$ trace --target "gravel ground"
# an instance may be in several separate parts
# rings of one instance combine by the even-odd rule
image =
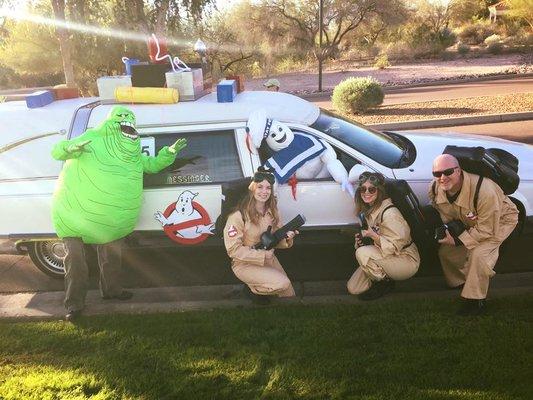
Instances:
[[[521,94],[490,96],[466,98],[450,100],[403,104],[384,106],[374,110],[370,110],[363,115],[347,115],[352,118],[364,124],[368,124],[430,119],[443,119],[456,117],[531,111],[533,111],[533,93],[525,93]]]

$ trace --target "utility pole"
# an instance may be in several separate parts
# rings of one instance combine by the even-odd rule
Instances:
[[[323,60],[322,55],[322,34],[323,26],[322,28],[323,20],[323,0],[319,0],[319,46],[318,69],[318,91],[322,93],[322,64]]]

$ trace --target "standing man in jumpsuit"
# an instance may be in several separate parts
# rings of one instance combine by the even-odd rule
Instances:
[[[462,288],[461,297],[464,299],[458,315],[479,315],[485,312],[489,280],[495,273],[493,269],[498,259],[500,245],[511,234],[518,222],[518,209],[495,182],[485,177],[480,185],[477,206],[473,203],[479,176],[462,170],[456,158],[447,154],[443,154],[434,159],[433,170],[434,182],[430,185],[429,197],[445,224],[451,221],[460,221],[464,226],[464,230],[453,237],[447,229],[446,237],[440,240],[439,256],[447,284],[453,288]]]

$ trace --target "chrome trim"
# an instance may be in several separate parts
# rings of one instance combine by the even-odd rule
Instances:
[[[6,183],[24,181],[28,181],[47,180],[57,180],[59,176],[46,176],[42,177],[32,177],[20,178],[4,179],[0,179],[0,183]]]
[[[57,132],[46,133],[23,139],[10,143],[4,146],[0,147],[0,154],[8,151],[14,148],[34,140],[37,140],[45,137],[57,135],[63,135],[67,132],[64,129]]]

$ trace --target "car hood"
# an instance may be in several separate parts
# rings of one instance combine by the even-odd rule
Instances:
[[[517,157],[519,161],[519,173],[521,180],[533,180],[533,146],[530,145],[484,135],[468,135],[455,133],[429,132],[394,132],[407,138],[413,143],[416,148],[417,155],[415,161],[407,168],[393,170],[397,179],[422,180],[426,180],[431,179],[431,169],[434,158],[443,152],[444,148],[448,145],[465,146],[470,147],[481,146],[487,148],[497,148],[505,150]]]

